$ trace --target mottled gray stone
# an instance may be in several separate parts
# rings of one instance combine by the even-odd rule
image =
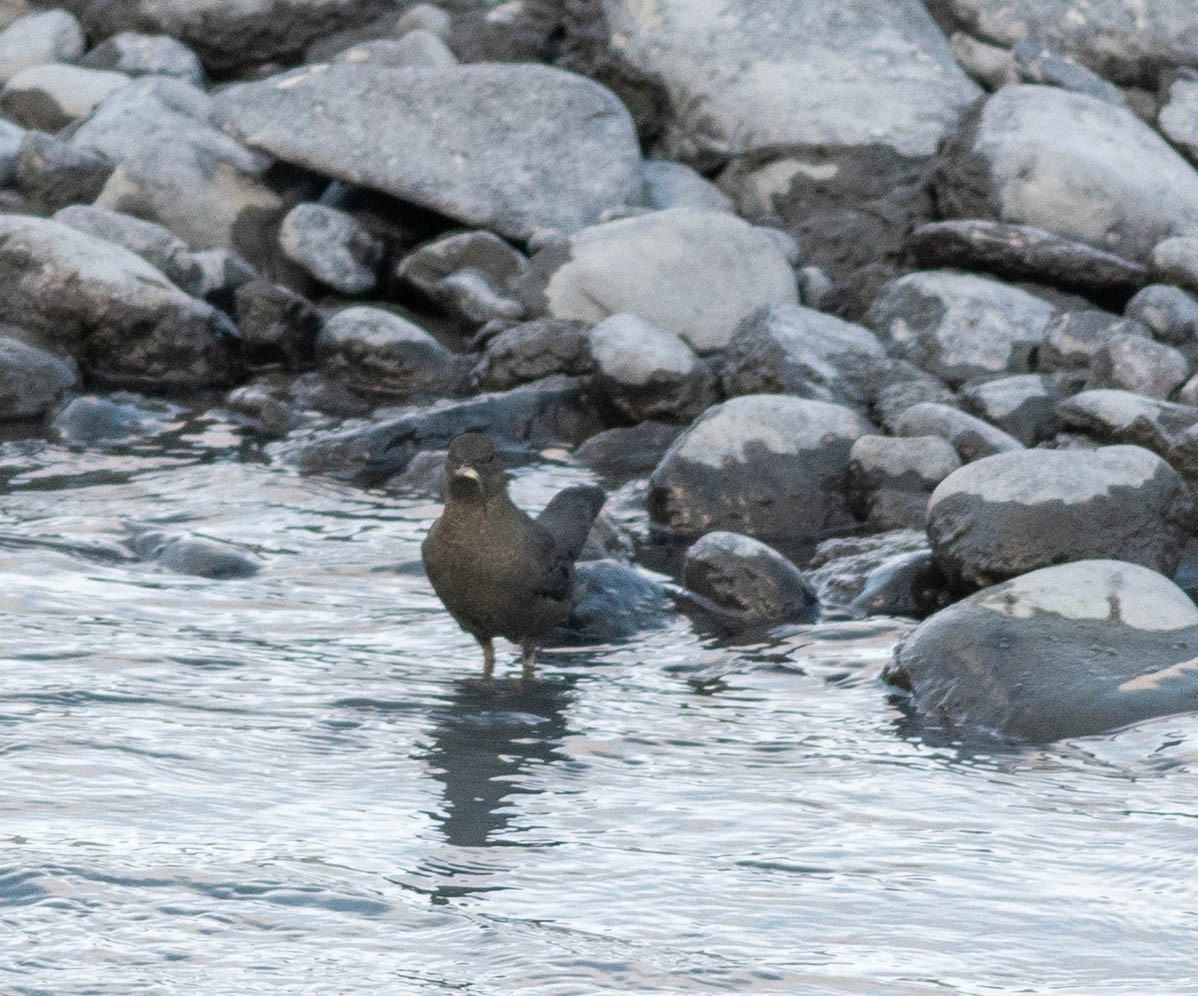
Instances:
[[[402,259],[396,268],[396,275],[416,288],[451,314],[468,322],[481,323],[499,318],[514,320],[523,317],[525,309],[521,296],[521,288],[529,273],[529,261],[524,254],[490,231],[471,231],[448,235],[418,248]]]
[[[0,189],[15,184],[18,153],[26,130],[14,124],[4,120],[0,120]]]
[[[1091,560],[1045,568],[980,592],[931,616],[903,641],[882,677],[910,692],[912,703],[926,724],[957,737],[986,735],[1040,742],[1091,735],[1148,718],[1198,708],[1198,610],[1183,591],[1167,579],[1143,567],[1111,560]]]
[[[1110,340],[1118,336],[1134,335],[1147,338],[1151,331],[1140,322],[1097,309],[1086,309],[1078,311],[1067,311],[1054,316],[1048,324],[1044,340],[1038,352],[1037,367],[1043,371],[1088,371],[1095,357]]]
[[[32,13],[13,22],[0,32],[0,83],[5,83],[23,69],[51,62],[72,62],[82,54],[86,44],[83,30],[78,21],[66,10],[55,9],[39,13]]]
[[[730,212],[735,210],[730,198],[714,184],[685,164],[664,160],[650,160],[645,161],[643,169],[647,205],[656,210],[664,210],[677,207]]]
[[[606,480],[624,482],[633,477],[647,476],[661,461],[668,449],[683,431],[682,427],[662,422],[645,421],[633,426],[607,429],[589,438],[574,451],[574,457]]]
[[[496,335],[487,342],[484,353],[472,373],[474,379],[483,390],[502,390],[554,374],[576,375],[590,373],[593,368],[586,332],[588,327],[585,323],[564,320],[541,319],[518,324]]]
[[[1054,414],[1056,404],[1063,395],[1060,386],[1054,378],[1042,375],[1027,374],[1011,376],[969,385],[962,389],[960,396],[965,409],[1014,437],[1026,446],[1033,446],[1052,437],[1055,429]]]
[[[353,216],[336,209],[313,203],[295,205],[284,217],[278,233],[279,244],[285,256],[323,284],[348,296],[363,293],[375,287],[383,250],[382,243],[363,228]]]
[[[1086,387],[1126,389],[1151,398],[1166,399],[1187,379],[1190,367],[1185,356],[1177,349],[1141,336],[1131,335],[1120,335],[1111,338],[1094,357]]]
[[[251,146],[325,175],[378,190],[510,237],[526,238],[541,227],[574,231],[596,221],[605,210],[638,200],[641,191],[641,160],[631,118],[615,96],[591,80],[545,66],[482,64],[433,69],[397,69],[366,64],[336,63],[303,67],[262,81],[234,85],[218,93],[215,104],[226,129]]]
[[[81,65],[97,69],[115,70],[132,77],[147,75],[165,75],[175,77],[198,87],[206,82],[206,75],[198,56],[179,40],[163,34],[145,34],[129,31],[124,31],[108,37],[93,48],[79,61]]]
[[[958,31],[949,36],[950,49],[955,59],[970,76],[990,91],[1020,82],[1020,78],[1014,54],[1010,48],[988,44],[966,33]]]
[[[936,486],[961,465],[961,459],[949,441],[937,436],[909,437],[891,437],[867,435],[856,439],[850,451],[848,467],[847,492],[854,513],[878,531],[924,527],[927,500]]]
[[[931,402],[922,402],[905,409],[894,421],[893,430],[898,436],[915,437],[933,435],[947,440],[954,448],[963,461],[969,462],[999,453],[1023,449],[1023,444],[1009,434],[978,418],[948,405]]]
[[[1062,428],[1078,430],[1100,441],[1110,443],[1127,443],[1142,446],[1160,455],[1167,454],[1177,436],[1198,422],[1198,407],[1172,403],[1117,389],[1092,389],[1063,400],[1057,405],[1056,416]]]
[[[953,407],[959,406],[957,396],[943,381],[905,360],[894,360],[880,373],[871,398],[871,411],[874,421],[892,434],[896,433],[898,421],[906,410],[919,403],[931,403]]]
[[[315,342],[323,323],[314,306],[307,299],[283,286],[261,279],[255,279],[237,288],[234,293],[235,315],[247,361],[254,364],[281,362],[289,368],[300,368],[313,362]]]
[[[70,204],[90,202],[100,193],[113,173],[113,164],[103,155],[80,149],[54,136],[38,131],[26,131],[22,136],[15,163],[15,184],[32,205],[49,213]]]
[[[1170,85],[1157,118],[1159,128],[1166,137],[1185,152],[1191,160],[1198,158],[1198,82],[1190,79],[1177,79]]]
[[[1171,284],[1190,293],[1198,293],[1198,236],[1177,236],[1162,241],[1153,248],[1150,260],[1150,267],[1153,279],[1162,284]],[[1198,106],[1194,111],[1198,115]]]
[[[13,335],[23,331],[12,326],[0,325],[0,421],[35,418],[44,415],[66,393],[78,385],[78,372],[73,361],[22,341]]]
[[[25,69],[13,75],[0,94],[0,111],[24,127],[56,132],[74,121],[88,116],[100,102],[129,83],[129,78],[123,74],[59,63],[47,63]]]
[[[457,59],[442,39],[432,32],[422,29],[416,29],[398,38],[382,38],[357,43],[337,54],[335,61],[356,64],[366,63],[394,68],[430,68],[437,69],[457,65]]]
[[[1163,284],[1151,284],[1135,295],[1128,303],[1124,315],[1145,325],[1156,339],[1180,349],[1191,363],[1198,361],[1198,301],[1180,288]]]
[[[1127,102],[1121,90],[1070,57],[1031,39],[1022,39],[1013,44],[1012,51],[1018,76],[1023,83],[1044,84],[1087,95],[1121,107],[1127,106]]]

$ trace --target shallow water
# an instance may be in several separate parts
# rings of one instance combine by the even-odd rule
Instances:
[[[624,644],[546,652],[533,689],[477,687],[478,649],[442,612],[420,572],[418,544],[436,506],[308,477],[267,462],[228,425],[196,424],[136,453],[79,453],[31,440],[0,445],[0,746],[4,808],[0,828],[0,992],[9,993],[631,993],[1198,993],[1198,716],[1171,717],[1111,735],[1021,751],[985,754],[923,739],[876,678],[904,624],[884,621],[788,629],[767,644],[729,648],[679,619]],[[265,564],[257,577],[221,582],[169,573],[127,553],[123,522],[197,533],[250,547]],[[531,508],[579,473],[542,462],[519,470],[514,491]]]

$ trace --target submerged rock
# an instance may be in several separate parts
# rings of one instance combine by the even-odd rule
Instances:
[[[581,562],[576,565],[574,599],[570,615],[555,635],[571,642],[603,642],[628,638],[639,632],[664,625],[670,617],[665,588],[661,583],[632,567],[611,559],[601,559]]]
[[[0,421],[34,418],[45,414],[63,395],[78,385],[78,374],[75,364],[71,360],[23,342],[18,336],[24,331],[10,326],[0,325]]]

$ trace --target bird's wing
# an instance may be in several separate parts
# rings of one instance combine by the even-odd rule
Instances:
[[[537,518],[536,522],[551,536],[555,545],[570,564],[576,559],[584,544],[593,522],[607,496],[601,488],[591,485],[580,485],[563,490],[555,496]]]

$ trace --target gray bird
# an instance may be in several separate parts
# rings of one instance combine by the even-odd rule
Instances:
[[[507,493],[507,477],[490,440],[480,433],[463,433],[451,441],[446,462],[447,495],[442,516],[431,527],[422,545],[422,557],[430,583],[452,617],[481,644],[484,656],[483,680],[491,681],[494,663],[493,637],[502,636],[522,647],[522,674],[525,682],[532,678],[537,644],[567,618],[572,606],[575,561],[606,496],[595,486],[575,486],[558,493],[535,520],[516,506]]]

